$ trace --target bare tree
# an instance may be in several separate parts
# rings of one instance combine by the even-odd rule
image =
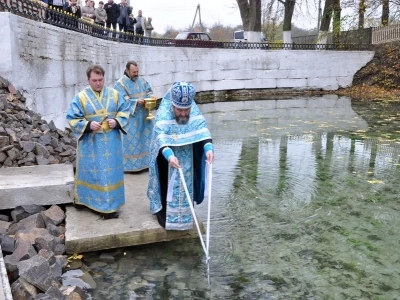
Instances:
[[[350,9],[353,9],[353,14],[347,14],[346,23],[347,27],[354,29],[363,29],[363,28],[380,26],[382,23],[382,14],[383,0],[341,0],[341,5],[343,10],[350,11]],[[390,23],[398,21],[400,16],[400,0],[389,0],[389,4],[390,16],[388,21]],[[395,17],[397,12],[399,13],[399,16]],[[353,18],[356,14],[359,18]],[[355,20],[354,24],[351,23]],[[343,25],[343,18],[342,23]]]
[[[360,0],[359,3],[359,8],[358,12],[359,12],[358,24],[358,28],[360,29],[364,28],[365,17],[365,13],[367,8],[365,0]]]
[[[338,44],[340,39],[341,25],[341,11],[340,0],[334,0],[333,7],[333,42],[337,44],[337,42]]]
[[[274,42],[278,39],[278,35],[280,36],[281,27],[279,28],[284,12],[283,6],[281,4],[278,0],[262,0],[262,30],[265,34],[270,42]]]
[[[319,37],[319,43],[324,44],[326,44],[328,35],[328,33],[331,21],[334,3],[335,0],[326,0],[322,16],[320,28]]]
[[[387,26],[389,23],[389,0],[382,0],[382,12],[381,23],[383,26]]]
[[[296,2],[296,0],[288,0],[282,1],[284,0],[277,0],[280,2],[284,5],[284,11],[283,32],[283,37],[284,43],[292,43],[291,28],[292,30],[292,19]]]

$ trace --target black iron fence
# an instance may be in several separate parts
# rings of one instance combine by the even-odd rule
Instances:
[[[22,17],[78,32],[93,36],[97,38],[121,42],[154,46],[177,47],[213,48],[238,49],[283,50],[281,49],[294,50],[369,50],[370,45],[362,43],[343,43],[341,42],[336,44],[294,43],[287,44],[283,43],[272,43],[230,42],[215,41],[193,40],[181,40],[157,38],[153,38],[112,30],[88,21],[84,19],[78,18],[73,15],[62,10],[59,10],[49,7],[41,1],[35,0],[0,0],[0,11],[6,11]]]

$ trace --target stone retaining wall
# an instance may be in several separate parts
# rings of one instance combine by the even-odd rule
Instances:
[[[2,55],[0,67],[0,75],[12,82],[17,89],[23,89],[29,107],[43,115],[46,120],[53,120],[57,127],[66,126],[65,112],[74,95],[87,84],[85,69],[92,63],[99,63],[106,69],[106,85],[112,85],[123,73],[127,60],[137,60],[140,65],[140,71],[154,87],[158,96],[162,96],[173,82],[181,80],[191,81],[199,91],[214,91],[240,89],[274,89],[278,88],[299,89],[316,89],[333,90],[351,85],[354,74],[372,59],[374,53],[370,51],[333,51],[297,50],[226,49],[189,48],[179,47],[161,47],[127,44],[104,40],[24,18],[5,12],[0,12],[0,51]]]

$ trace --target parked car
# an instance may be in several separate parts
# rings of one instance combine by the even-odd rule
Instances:
[[[235,31],[233,34],[233,40],[232,40],[235,44],[235,48],[239,48],[247,49],[251,48],[262,49],[269,49],[269,46],[268,41],[263,32],[261,32],[260,42],[247,42],[247,40],[245,37],[244,30],[238,30],[240,31]]]
[[[246,38],[245,40],[244,34],[244,30],[238,30],[240,31],[235,31],[233,34],[233,41],[236,42],[244,42],[248,40]]]
[[[192,47],[213,48],[223,48],[223,42],[212,40],[208,34],[204,32],[180,32],[172,42],[175,46],[185,47],[186,46]]]

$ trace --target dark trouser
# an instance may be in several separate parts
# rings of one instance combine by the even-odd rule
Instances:
[[[160,152],[157,157],[157,164],[158,166],[160,187],[161,195],[162,209],[157,213],[156,214],[158,222],[161,227],[165,228],[166,224],[166,212],[167,204],[166,202],[168,186],[168,162],[162,154],[161,152]]]
[[[128,40],[133,42],[135,41],[134,30],[127,30],[127,33],[131,33],[128,35]]]
[[[110,29],[112,24],[113,29],[115,30],[117,29],[116,26],[117,23],[115,22],[111,22],[107,21],[106,24],[106,28]],[[116,37],[116,33],[114,32],[112,35],[112,37],[116,38],[114,37]]]
[[[136,29],[136,41],[140,43],[141,41],[142,43],[143,38],[141,37],[139,37],[144,35],[144,30],[142,29]]]
[[[106,23],[106,27],[109,28],[111,28],[111,24],[113,28],[115,31],[117,29],[116,26],[117,23],[115,22],[111,22],[107,21]]]
[[[119,31],[124,32],[128,31],[127,30],[127,26],[126,22],[124,23],[120,24],[122,23],[117,24],[119,25]]]

